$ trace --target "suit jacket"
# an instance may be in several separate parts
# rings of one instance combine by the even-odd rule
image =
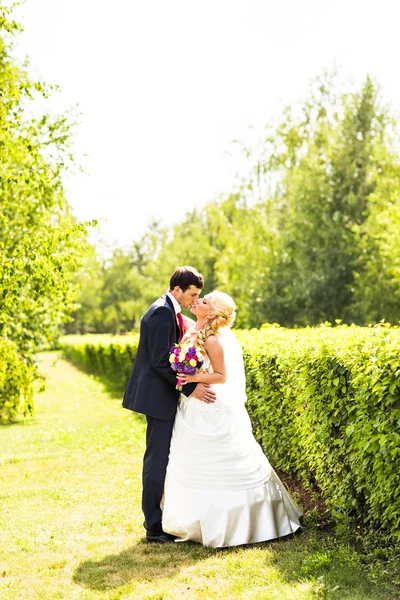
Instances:
[[[180,333],[175,311],[171,301],[167,296],[163,296],[151,305],[141,320],[139,345],[123,400],[123,407],[162,420],[169,420],[175,417],[180,392],[176,388],[176,373],[171,369],[169,361],[169,349],[178,342]],[[185,395],[190,396],[197,384],[186,384],[183,388]]]

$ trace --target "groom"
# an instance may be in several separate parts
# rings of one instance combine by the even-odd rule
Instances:
[[[162,498],[170,444],[179,395],[176,389],[176,373],[171,369],[169,361],[169,349],[182,338],[184,328],[181,308],[188,308],[197,301],[204,284],[203,276],[191,266],[177,267],[171,277],[169,291],[150,306],[141,321],[139,345],[123,401],[123,407],[147,415],[146,448],[144,458],[142,479],[143,483],[142,506],[145,518],[146,540],[150,542],[172,542],[175,537],[163,532],[161,523],[162,515],[160,504]],[[215,402],[215,394],[207,384],[186,384],[183,393],[188,396],[192,394],[204,402]]]

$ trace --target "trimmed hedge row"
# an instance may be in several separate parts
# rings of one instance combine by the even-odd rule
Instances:
[[[244,348],[248,383],[248,407],[255,433],[266,452],[276,466],[298,475],[303,481],[314,480],[321,489],[331,513],[336,521],[343,524],[351,518],[372,529],[378,529],[399,534],[400,524],[400,329],[383,327],[365,328],[340,326],[336,328],[293,330],[265,328],[260,331],[240,332],[240,338]]]
[[[22,414],[25,416],[33,411],[32,386],[33,382],[36,377],[36,370],[34,365],[27,363],[25,359],[19,354],[16,344],[4,337],[0,337],[0,423],[5,424],[14,421],[18,414]]]
[[[113,387],[117,390],[124,391],[131,371],[132,364],[136,354],[139,337],[134,335],[115,336],[107,335],[87,335],[79,336],[73,335],[65,336],[60,339],[59,345],[65,357],[80,368],[90,373],[104,376]]]
[[[363,525],[390,533],[400,531],[400,329],[382,326],[370,328],[340,326],[298,330],[288,330],[277,327],[264,327],[258,330],[236,332],[244,351],[248,389],[248,409],[256,436],[274,466],[296,475],[305,482],[315,481],[321,489],[331,513],[339,524],[354,520]],[[113,378],[116,383],[126,385],[137,347],[138,337],[118,339],[91,335],[92,341],[70,336],[61,340],[65,356],[80,366]]]

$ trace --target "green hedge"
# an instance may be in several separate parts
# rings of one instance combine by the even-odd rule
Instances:
[[[400,329],[382,326],[371,328],[341,326],[296,330],[273,327],[236,332],[243,346],[248,386],[248,409],[256,436],[274,466],[296,475],[305,482],[315,481],[321,489],[330,511],[339,524],[354,520],[371,529],[393,532],[400,530]],[[62,347],[67,358],[88,370],[103,374],[121,384],[126,384],[137,347],[137,337],[119,339],[103,336],[69,337],[62,340]]]
[[[125,389],[136,353],[139,339],[137,335],[116,336],[106,335],[92,335],[88,335],[76,336],[75,335],[65,336],[60,339],[59,345],[65,357],[76,365],[89,373],[101,375],[106,378],[111,385],[117,390],[123,391]]]
[[[318,329],[290,330],[271,328],[239,333],[244,348],[248,383],[248,407],[255,433],[274,465],[299,476],[303,481],[314,480],[321,489],[331,513],[340,524],[353,519],[372,529],[382,529],[388,533],[400,531],[400,329],[384,327],[366,328],[340,326],[336,328],[323,327]]]
[[[19,414],[25,415],[33,411],[32,391],[32,385],[35,378],[36,370],[34,366],[27,363],[19,353],[16,344],[6,338],[0,337],[0,423],[5,424],[14,421]]]

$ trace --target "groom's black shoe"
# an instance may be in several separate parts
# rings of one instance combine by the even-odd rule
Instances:
[[[147,531],[146,538],[146,542],[153,543],[173,543],[176,538],[172,535],[164,532],[157,532]]]

